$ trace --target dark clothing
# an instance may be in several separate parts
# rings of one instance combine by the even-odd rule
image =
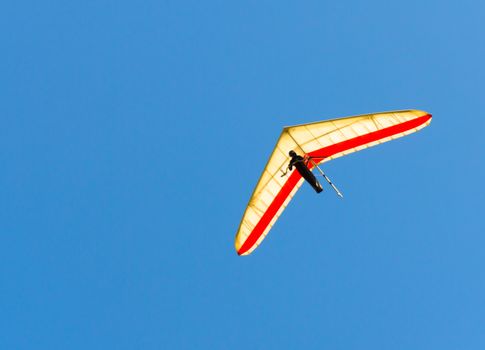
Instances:
[[[291,172],[293,165],[300,174],[313,188],[318,194],[324,190],[321,185],[318,181],[315,176],[312,172],[307,166],[304,161],[304,158],[298,155],[294,155],[291,159],[289,165],[289,169]]]

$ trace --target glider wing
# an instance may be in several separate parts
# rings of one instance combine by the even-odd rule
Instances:
[[[236,251],[240,255],[248,255],[260,244],[304,181],[297,171],[293,171],[286,176],[281,176],[286,169],[289,162],[289,151],[294,149],[298,154],[313,157],[315,164],[324,162],[394,139],[413,133],[427,126],[431,121],[431,115],[423,111],[415,110],[405,110],[363,115],[299,125],[284,128],[250,199],[236,235],[235,244]],[[309,164],[309,168],[314,166]]]

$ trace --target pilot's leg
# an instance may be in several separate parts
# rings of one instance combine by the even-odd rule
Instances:
[[[302,175],[305,179],[312,187],[317,193],[319,193],[323,191],[323,189],[321,185],[318,181],[313,173],[308,169],[306,169]]]

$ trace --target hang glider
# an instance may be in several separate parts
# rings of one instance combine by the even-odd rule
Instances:
[[[304,181],[302,175],[296,170],[286,173],[290,159],[289,152],[293,151],[300,155],[304,155],[308,169],[317,168],[340,196],[341,194],[317,165],[351,153],[416,132],[430,124],[432,116],[426,112],[418,110],[404,110],[362,115],[293,126],[284,128],[250,199],[240,224],[235,240],[235,247],[238,255],[248,255],[261,243]]]

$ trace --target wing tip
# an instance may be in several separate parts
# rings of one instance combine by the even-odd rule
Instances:
[[[426,126],[430,124],[432,120],[432,114],[424,111],[420,111],[423,113],[422,118],[424,118],[425,119],[423,124],[425,125],[423,126]]]
[[[244,243],[242,243],[238,240],[239,236],[239,234],[237,234],[236,237],[234,247],[235,245],[236,254],[237,252],[238,256],[244,256],[250,254],[251,250],[252,249],[247,249],[247,247],[244,247]]]
[[[241,249],[237,250],[239,249],[236,249],[236,254],[237,252],[238,256],[246,256],[250,254],[252,252],[250,251],[244,251]]]
[[[432,114],[423,110],[413,109],[408,111],[412,113],[416,116],[416,118],[421,120],[422,121],[420,125],[422,127],[420,128],[427,126],[431,123],[432,118]]]

